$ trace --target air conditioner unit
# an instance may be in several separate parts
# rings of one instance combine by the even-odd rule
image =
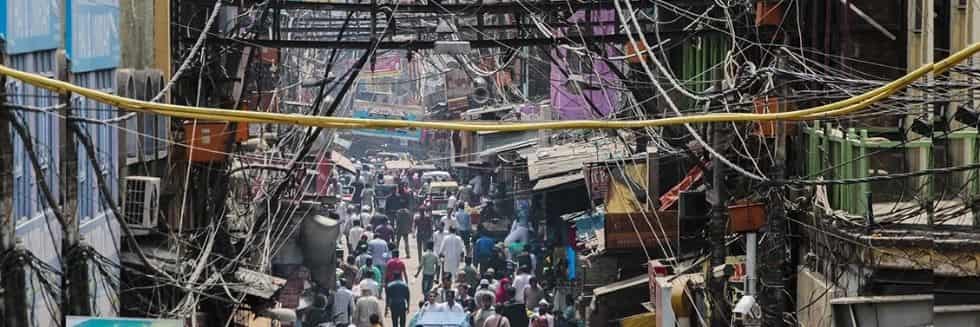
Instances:
[[[123,218],[126,224],[132,229],[134,233],[142,235],[148,234],[150,230],[156,227],[159,208],[160,190],[160,178],[156,177],[142,176],[129,176],[124,178],[125,184],[125,191],[123,194]]]

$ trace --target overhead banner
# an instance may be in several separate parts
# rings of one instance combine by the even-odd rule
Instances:
[[[386,119],[416,121],[423,119],[423,110],[421,106],[403,106],[364,101],[354,101],[352,118],[373,119]],[[380,128],[378,129],[356,129],[351,132],[355,135],[378,137],[415,142],[420,142],[422,133],[420,128]]]

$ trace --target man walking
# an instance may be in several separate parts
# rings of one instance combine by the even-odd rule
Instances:
[[[385,267],[385,283],[390,282],[396,280],[396,278],[404,280],[407,280],[407,276],[406,267],[403,261],[399,257],[399,251],[396,249],[391,251],[391,259],[388,260]]]
[[[365,230],[361,226],[361,221],[358,219],[354,219],[352,222],[353,226],[349,230],[347,236],[348,236],[347,240],[348,250],[352,252],[356,249],[357,244],[363,235]]]
[[[384,270],[388,259],[389,253],[388,243],[383,239],[381,235],[375,234],[375,238],[368,243],[369,252],[372,258],[372,265],[382,272],[382,276],[378,276],[383,278]]]
[[[410,244],[408,240],[409,233],[411,232],[412,226],[412,219],[410,211],[405,208],[400,208],[395,215],[395,230],[394,245],[395,249],[399,248],[400,244],[404,244],[406,256],[406,258],[411,258]]]
[[[426,208],[416,217],[414,226],[416,231],[417,253],[421,254],[426,244],[433,241],[433,223],[430,209]]]
[[[461,238],[456,233],[455,228],[450,227],[448,235],[444,238],[438,254],[445,259],[443,272],[453,274],[457,273],[460,269],[460,265],[465,254],[465,246]]]
[[[432,289],[435,275],[438,271],[438,256],[434,253],[432,248],[433,246],[432,242],[428,242],[425,247],[425,252],[421,255],[418,269],[415,275],[416,279],[421,272],[422,274],[422,292],[430,292]]]
[[[457,209],[454,215],[455,220],[458,227],[459,234],[467,247],[470,245],[471,229],[470,215],[466,210],[464,204],[460,203],[457,207]]]
[[[485,234],[481,233],[481,235],[474,245],[474,256],[479,266],[479,269],[481,274],[487,271],[490,267],[490,263],[494,250],[495,242],[492,238]]]
[[[405,327],[407,322],[406,317],[410,300],[410,290],[408,286],[403,280],[400,275],[395,275],[394,279],[386,286],[386,296],[387,312],[391,312],[391,317],[392,327]]]
[[[350,323],[354,308],[353,295],[352,291],[347,286],[349,281],[345,278],[343,278],[338,282],[338,286],[334,296],[331,315],[336,326],[348,326]]]
[[[361,289],[361,296],[358,298],[354,307],[352,322],[358,327],[371,327],[372,325],[370,318],[372,315],[381,316],[384,310],[382,302],[374,294],[370,289]]]

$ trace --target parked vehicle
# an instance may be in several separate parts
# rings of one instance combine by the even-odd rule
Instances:
[[[451,181],[453,178],[448,172],[444,171],[429,171],[422,173],[421,178],[423,183],[427,183],[435,181]]]

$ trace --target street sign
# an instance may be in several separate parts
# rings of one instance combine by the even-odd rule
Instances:
[[[179,320],[165,319],[122,318],[104,317],[67,316],[67,327],[182,327],[183,323]]]

